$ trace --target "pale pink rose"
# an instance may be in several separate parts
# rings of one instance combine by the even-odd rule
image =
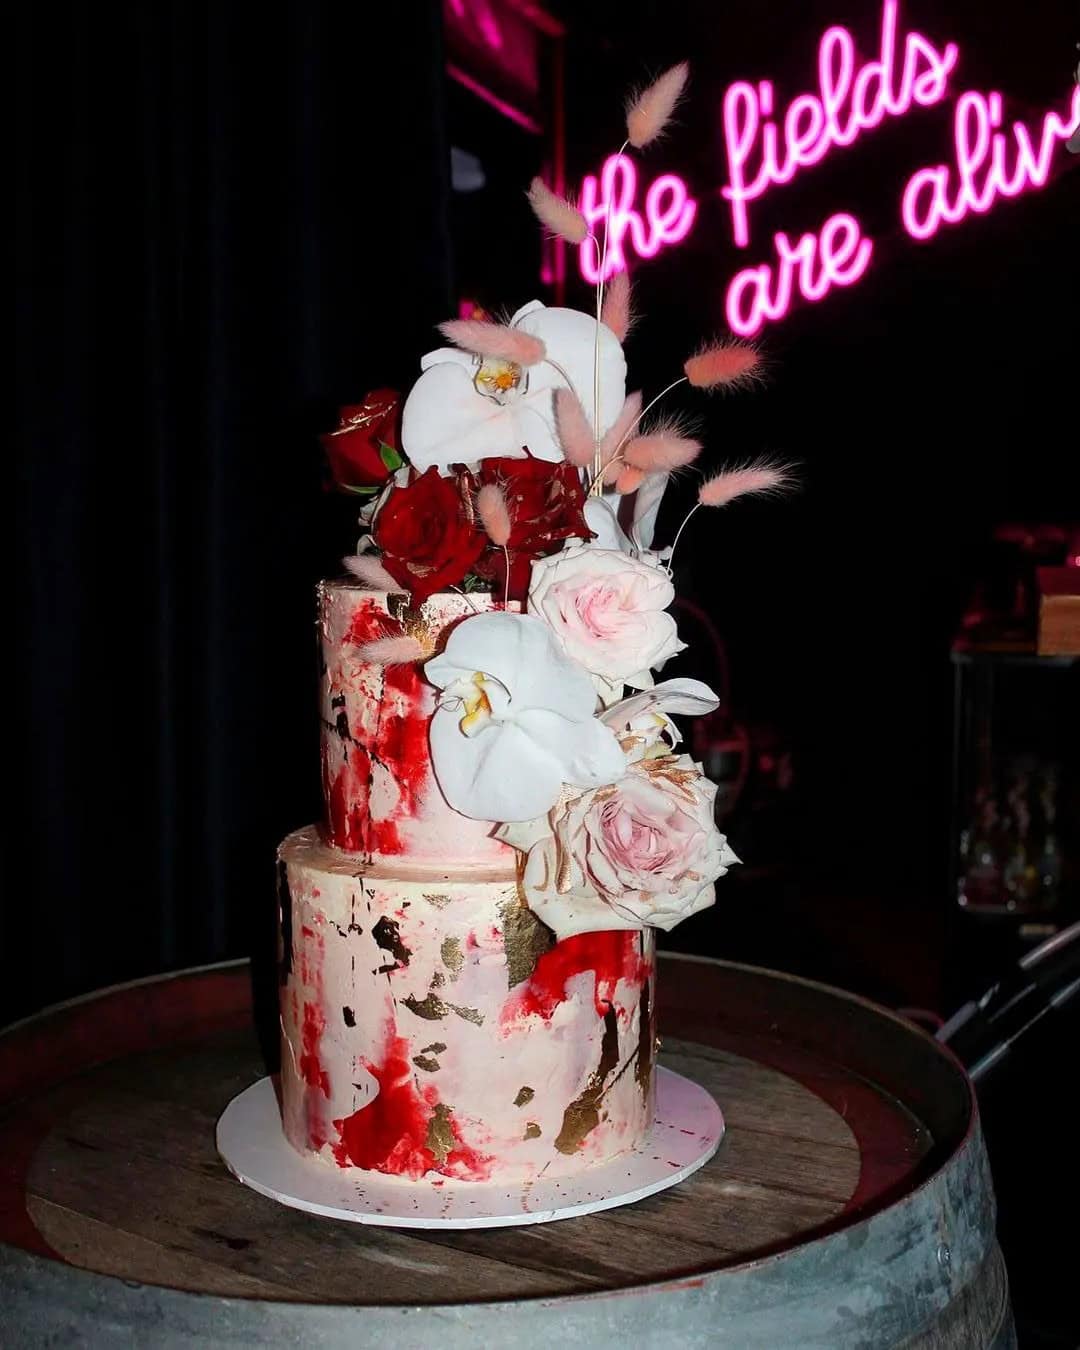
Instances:
[[[534,565],[527,609],[546,621],[569,656],[600,680],[605,703],[618,696],[623,683],[645,688],[652,684],[651,671],[682,649],[673,617],[665,612],[675,595],[666,572],[634,559],[624,552],[579,545],[539,560]]]
[[[714,822],[713,809],[716,787],[688,757],[668,754],[637,761],[617,784],[562,798],[543,821],[503,827],[498,836],[528,852],[523,880],[529,906],[561,939],[579,932],[654,927],[670,930],[683,919],[715,902],[713,882],[738,860]]]

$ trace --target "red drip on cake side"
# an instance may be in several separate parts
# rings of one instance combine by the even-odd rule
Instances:
[[[303,1093],[306,1135],[311,1148],[317,1151],[326,1141],[328,1132],[324,1105],[330,1096],[330,1079],[320,1060],[320,1041],[326,1025],[326,1017],[319,1001],[323,991],[323,966],[325,947],[324,936],[307,925],[302,925],[300,934],[304,940],[301,946],[299,976],[302,987],[311,990],[315,997],[303,1001],[300,1023],[301,1052],[297,1062],[298,1071],[305,1085]],[[293,1005],[294,1019],[298,1010],[294,990]]]
[[[416,813],[430,776],[429,764],[428,731],[432,708],[427,706],[429,689],[416,665],[388,666],[384,674],[384,709],[372,749],[391,774],[399,788],[401,808],[410,816]],[[399,701],[406,711],[398,712]]]
[[[329,842],[345,850],[393,856],[405,851],[398,824],[402,817],[414,817],[420,808],[423,794],[429,783],[428,734],[430,692],[416,666],[404,665],[384,668],[381,711],[375,731],[363,745],[354,740],[345,761],[332,778],[329,764],[324,762],[324,788],[328,810]],[[386,614],[374,598],[362,596],[356,603],[341,645],[355,645],[401,633],[401,624]],[[370,795],[373,759],[383,766],[400,794],[393,815],[377,820],[370,815]]]
[[[569,997],[568,984],[575,977],[585,973],[594,974],[594,999],[597,1015],[603,1017],[609,1005],[614,1003],[616,985],[621,980],[638,987],[649,974],[650,966],[639,954],[637,931],[607,931],[581,934],[564,939],[540,956],[527,982],[514,990],[504,1007],[502,1022],[504,1026],[526,1016],[537,1015],[549,1021],[558,1006]]]
[[[340,1167],[354,1166],[416,1180],[432,1170],[456,1179],[481,1181],[489,1178],[493,1160],[465,1144],[451,1112],[448,1121],[454,1144],[441,1165],[427,1142],[439,1094],[433,1087],[417,1088],[409,1057],[409,1042],[403,1037],[393,1037],[381,1066],[366,1062],[364,1066],[379,1083],[378,1095],[350,1116],[333,1122],[340,1139],[330,1147]]]

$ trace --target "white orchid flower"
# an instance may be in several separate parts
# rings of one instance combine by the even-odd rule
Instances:
[[[588,313],[531,302],[516,312],[509,323],[544,342],[548,358],[527,370],[509,363],[487,361],[455,348],[442,348],[421,358],[422,373],[407,398],[402,413],[402,449],[419,473],[434,465],[443,470],[453,463],[472,463],[492,457],[524,458],[526,447],[532,457],[556,463],[564,458],[554,430],[554,390],[571,386],[595,430],[596,422],[594,395],[594,358],[598,324]],[[612,331],[599,324],[599,434],[603,434],[616,419],[624,402],[626,367],[621,346]]]
[[[626,773],[626,757],[611,729],[595,717],[596,693],[586,672],[564,654],[547,624],[532,617],[504,611],[471,616],[453,628],[443,652],[426,663],[425,676],[442,691],[429,728],[432,765],[442,793],[451,807],[470,818],[494,821],[522,821],[544,815],[557,801],[565,783],[580,788],[608,785]]]
[[[703,682],[687,678],[678,678],[665,681],[651,688],[625,698],[603,712],[601,719],[616,735],[630,763],[646,758],[670,753],[681,740],[681,735],[668,713],[703,715],[715,711],[719,706],[719,697]]]

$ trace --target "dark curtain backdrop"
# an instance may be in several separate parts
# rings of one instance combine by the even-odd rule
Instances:
[[[281,835],[318,815],[313,587],[356,536],[352,504],[321,491],[322,457],[316,434],[332,425],[334,408],[378,384],[406,381],[450,299],[440,14],[436,3],[384,8],[293,0],[270,5],[159,3],[40,5],[24,20],[18,50],[18,437],[15,468],[18,565],[12,787],[22,812],[11,841],[3,913],[4,1016],[106,983],[246,952],[272,917],[273,850]]]

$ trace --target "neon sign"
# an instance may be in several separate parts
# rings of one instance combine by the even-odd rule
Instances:
[[[958,48],[950,42],[941,53],[917,31],[905,35],[903,68],[897,86],[896,57],[897,0],[885,0],[882,18],[879,60],[866,62],[855,74],[855,43],[850,31],[833,25],[822,35],[818,50],[818,94],[800,93],[789,105],[784,116],[781,154],[778,121],[768,120],[773,108],[773,84],[764,80],[756,86],[740,81],[730,86],[723,99],[723,124],[730,179],[720,192],[730,202],[735,243],[742,248],[750,242],[746,203],[763,195],[770,186],[791,182],[799,169],[819,163],[832,147],[846,147],[890,116],[901,117],[914,105],[930,106],[943,99],[948,78],[958,59]],[[746,183],[744,167],[757,149],[761,162],[752,182]]]
[[[610,202],[607,252],[604,267],[604,280],[626,267],[624,241],[630,243],[638,257],[652,257],[664,246],[680,242],[688,234],[696,215],[696,203],[691,199],[685,182],[675,174],[663,174],[650,185],[640,214],[634,207],[637,191],[637,172],[633,161],[625,155],[612,155],[606,161],[598,178],[591,175],[584,179],[580,196],[579,207],[595,234],[600,237]],[[594,244],[587,239],[581,247],[580,266],[584,278],[592,285],[600,279],[599,261]]]
[[[956,185],[950,202],[950,166],[940,165],[921,169],[910,177],[902,198],[901,214],[904,226],[913,239],[930,239],[942,223],[956,224],[970,212],[986,213],[997,196],[1014,197],[1027,188],[1043,186],[1047,179],[1056,142],[1068,140],[1080,120],[1080,89],[1073,94],[1071,126],[1052,111],[1044,117],[1037,151],[1027,128],[1017,121],[1011,126],[1016,153],[1011,170],[1008,164],[1008,145],[1006,135],[998,129],[1002,121],[1002,96],[992,92],[987,99],[975,90],[964,93],[957,102],[954,118],[955,173]],[[986,171],[981,183],[976,180],[985,166]]]
[[[899,32],[898,0],[883,0],[878,56],[858,66],[854,38],[848,29],[832,25],[820,38],[817,55],[817,93],[800,93],[779,111],[772,81],[734,82],[724,94],[721,114],[729,177],[718,191],[729,207],[734,244],[741,249],[750,246],[750,204],[819,162],[834,149],[849,146],[887,120],[943,102],[960,53],[954,42],[940,48],[917,31]],[[920,167],[907,181],[900,195],[900,221],[911,238],[927,241],[944,224],[957,224],[969,213],[984,213],[997,201],[1046,184],[1056,145],[1074,135],[1080,123],[1080,89],[1074,89],[1068,121],[1051,110],[1035,134],[1019,121],[1004,131],[1002,95],[967,91],[955,101],[953,125],[954,164]],[[802,233],[795,242],[785,230],[773,234],[773,260],[739,270],[726,286],[725,309],[730,328],[744,336],[754,336],[767,323],[782,319],[798,296],[815,303],[835,287],[854,285],[872,262],[873,241],[864,236],[857,216],[841,210],[829,216],[818,231]],[[684,179],[665,173],[648,186],[640,212],[636,204],[639,178],[631,159],[612,155],[598,175],[585,178],[579,205],[597,236],[610,212],[605,279],[627,266],[627,251],[647,258],[687,237],[698,209]],[[579,269],[590,284],[600,279],[595,241],[587,239],[580,249]]]

